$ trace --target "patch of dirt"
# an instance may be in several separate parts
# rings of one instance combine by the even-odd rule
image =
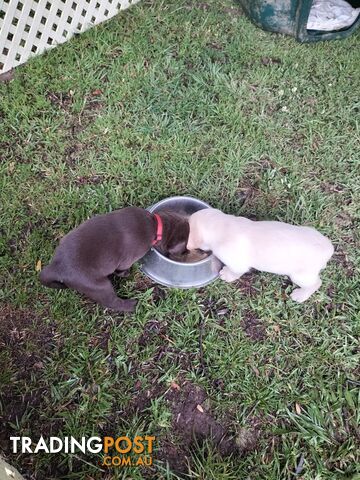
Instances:
[[[18,257],[21,251],[29,236],[35,230],[42,230],[44,235],[46,234],[46,229],[43,228],[46,222],[43,217],[36,219],[34,218],[35,216],[31,209],[26,206],[24,208],[29,218],[33,219],[25,223],[20,232],[16,236],[9,239],[7,245],[10,255]]]
[[[277,58],[266,57],[262,57],[261,60],[262,65],[267,66],[278,65],[282,63],[281,59]]]
[[[71,107],[73,103],[74,96],[74,92],[71,91],[67,92],[55,92],[51,91],[47,92],[46,97],[50,102],[54,106],[56,106],[66,112],[71,113]],[[94,90],[84,97],[84,105],[82,110],[78,116],[78,119],[81,120],[81,117],[85,117],[89,116],[89,112],[97,111],[103,107],[103,103],[101,102],[100,97],[102,94],[102,90],[96,89],[98,90]]]
[[[233,422],[227,418],[223,420],[217,419],[213,413],[206,393],[203,389],[188,382],[181,375],[169,385],[161,380],[163,369],[157,366],[164,356],[173,364],[180,365],[183,371],[192,371],[198,356],[197,352],[191,355],[176,348],[167,336],[167,327],[166,323],[153,319],[145,324],[143,331],[136,341],[141,346],[161,341],[154,355],[142,363],[138,362],[136,356],[131,357],[134,372],[141,372],[141,378],[135,379],[130,403],[121,411],[116,407],[117,415],[128,417],[135,414],[141,417],[146,421],[148,414],[147,410],[151,405],[153,401],[162,398],[172,415],[170,434],[165,434],[157,439],[159,448],[155,459],[169,464],[171,470],[180,475],[187,475],[192,450],[196,445],[200,445],[205,441],[210,441],[220,454],[224,456],[233,454],[242,455],[255,449],[258,444],[260,428],[251,424],[243,426],[235,431],[232,426]],[[220,313],[220,318],[230,314],[230,310],[220,302],[210,299],[203,306],[206,315]],[[220,391],[225,387],[222,379],[216,379],[214,383],[214,388]],[[258,322],[251,333],[259,338],[262,325]],[[113,418],[108,426],[117,425]],[[148,379],[144,386],[144,378]],[[109,433],[106,426],[104,432]]]
[[[353,263],[348,257],[347,253],[345,251],[341,250],[338,249],[334,254],[332,258],[333,261],[344,269],[345,273],[345,275],[349,278],[353,277],[355,273],[355,267]]]
[[[342,229],[346,229],[348,227],[355,227],[354,222],[355,224],[355,219],[349,214],[345,212],[340,212],[339,214],[334,217],[334,221],[335,225],[336,225]]]
[[[49,91],[46,96],[50,103],[64,112],[67,118],[66,127],[70,132],[72,137],[74,137],[65,149],[64,156],[65,163],[71,167],[75,166],[83,151],[90,148],[90,145],[84,145],[76,140],[77,135],[89,125],[98,115],[100,110],[104,107],[104,103],[101,98],[103,92],[97,89],[84,96],[83,101],[83,106],[81,111],[77,113],[73,112],[72,108],[74,101],[74,92],[57,92]],[[97,182],[95,178],[84,178],[78,177],[78,185]],[[102,180],[100,179],[98,183]]]
[[[158,285],[155,285],[153,289],[152,296],[153,299],[155,303],[166,298],[167,294],[166,289],[165,289]]]
[[[226,7],[222,9],[223,13],[227,14],[233,17],[243,16],[243,12],[242,9],[234,6],[230,6],[232,7]]]
[[[82,111],[78,114],[73,114],[70,119],[69,125],[69,129],[74,137],[82,131],[93,122],[94,119],[99,115],[99,111],[104,107],[104,102],[101,101],[98,92],[101,90],[96,90],[89,95],[84,97],[84,105]],[[96,92],[96,94],[93,93]]]
[[[135,287],[136,291],[144,292],[152,288],[153,289],[152,293],[152,297],[155,303],[166,298],[167,294],[166,289],[161,287],[160,285],[156,284],[146,276],[141,274],[135,274]]]
[[[53,106],[56,106],[61,109],[67,111],[69,110],[72,104],[72,96],[70,93],[66,92],[55,92],[49,91],[46,95],[46,97],[50,102]]]
[[[242,454],[249,453],[255,450],[258,446],[260,433],[259,426],[255,428],[249,427],[243,427],[237,430],[236,443],[239,450]]]
[[[69,146],[65,148],[64,155],[64,159],[65,163],[71,167],[74,167],[80,157],[80,155],[83,150],[83,145],[80,143],[74,143]]]
[[[98,347],[102,349],[109,354],[109,343],[111,336],[111,323],[106,321],[99,325],[95,335],[90,338],[88,344],[89,348]],[[94,304],[90,304],[89,312],[94,310]]]
[[[103,93],[101,89],[96,89],[84,95],[83,102],[83,106],[81,111],[77,113],[73,112],[74,96],[74,92],[70,90],[65,92],[48,91],[45,96],[52,106],[64,112],[66,119],[66,128],[70,131],[73,138],[65,149],[64,156],[65,163],[73,168],[85,150],[91,148],[90,144],[85,145],[78,142],[76,136],[90,124],[99,115],[99,111],[104,107]],[[78,178],[78,185],[85,183],[96,183],[96,178],[88,178],[84,179]],[[16,146],[9,142],[6,144],[2,144],[3,148],[13,152]],[[22,158],[17,154],[16,163],[29,163],[29,159]],[[39,171],[39,177],[44,178],[46,174]],[[44,145],[38,142],[38,146],[42,148]]]
[[[304,134],[300,132],[295,132],[292,136],[289,142],[289,144],[294,151],[297,152],[301,151],[304,147],[305,141],[306,143],[306,138]]]
[[[208,42],[206,45],[209,49],[221,51],[223,51],[224,47],[224,46],[217,42]]]
[[[95,174],[91,175],[81,176],[76,177],[74,183],[81,186],[86,185],[97,185],[103,182],[104,178],[100,175]]]
[[[224,46],[218,42],[208,42],[206,45],[207,49],[206,51],[211,61],[215,63],[216,62],[222,64],[226,64],[228,61],[228,56],[224,51]],[[218,95],[214,92],[213,97],[214,101],[218,101]]]
[[[123,417],[139,415],[146,420],[152,400],[163,398],[172,414],[171,440],[168,435],[158,439],[159,451],[155,459],[168,462],[172,470],[181,475],[187,473],[192,447],[209,439],[221,455],[242,455],[257,448],[259,434],[258,429],[249,424],[233,431],[232,421],[217,419],[212,412],[207,396],[204,390],[185,381],[177,380],[170,387],[159,380],[162,373],[157,364],[165,355],[184,370],[191,371],[198,354],[191,355],[176,348],[167,336],[167,323],[152,318],[145,325],[140,337],[131,341],[136,344],[146,345],[152,342],[161,342],[153,357],[140,365],[134,358],[134,370],[150,379],[150,386],[145,386],[142,378],[134,380],[132,400],[125,410],[114,404],[113,414],[101,429],[105,435],[117,434],[116,426]],[[7,393],[0,392],[0,396],[5,406],[0,418],[5,427],[0,435],[0,445],[7,454],[6,446],[9,436],[17,433],[12,429],[10,422],[16,423],[16,415],[30,411],[31,432],[34,437],[57,435],[62,427],[62,420],[43,420],[44,403],[51,393],[43,387],[42,374],[44,367],[44,359],[54,344],[59,345],[64,339],[57,336],[55,327],[46,325],[43,320],[30,311],[6,306],[0,310],[0,349],[5,344],[11,351],[11,358],[14,368],[14,375]],[[108,351],[111,328],[111,322],[105,322],[89,342],[89,347],[100,346]],[[58,478],[69,473],[66,466],[60,467],[56,455],[42,473],[37,476],[37,480],[48,478]],[[210,299],[204,307],[208,314],[212,312],[222,319],[231,313],[228,307],[221,302]],[[30,476],[33,469],[33,457],[27,454],[22,461],[22,471]],[[21,389],[24,381],[35,388],[28,388],[24,395]],[[215,383],[215,388],[222,389],[221,378]],[[154,475],[149,471],[150,478],[157,478],[157,471]],[[144,288],[148,287],[148,281],[144,279]]]
[[[167,393],[166,397],[173,415],[172,424],[174,430],[179,440],[179,446],[165,441],[165,447],[164,452],[160,452],[163,456],[164,460],[168,462],[171,468],[178,473],[185,473],[184,467],[187,466],[191,448],[197,444],[201,445],[205,440],[210,440],[221,456],[227,456],[232,454],[241,456],[253,450],[257,447],[259,436],[259,430],[250,426],[240,428],[234,431],[230,428],[231,421],[225,419],[221,422],[213,416],[211,410],[208,406],[208,399],[205,391],[201,388],[190,383],[185,382],[178,388],[173,388]],[[166,457],[169,451],[178,454],[174,457],[173,455]],[[179,457],[181,461],[179,464]]]
[[[334,284],[330,284],[326,291],[327,295],[331,299],[316,306],[313,311],[312,316],[315,319],[321,319],[325,316],[332,312],[341,312],[345,311],[346,307],[345,303],[335,303],[334,298],[336,295],[336,287]]]
[[[187,473],[189,469],[190,458],[190,454],[188,450],[181,445],[176,445],[168,438],[164,438],[161,442],[161,447],[157,454],[157,460],[169,465],[171,470],[179,475],[183,475]]]
[[[260,190],[258,189],[258,185],[259,184],[255,183],[251,185],[245,185],[237,190],[236,196],[239,202],[241,207],[246,203],[247,203],[256,197],[256,196],[260,194]]]
[[[170,364],[179,366],[182,371],[189,372],[194,370],[194,364],[196,361],[198,356],[198,352],[185,352],[173,346],[172,340],[165,335],[167,334],[159,334],[162,342],[157,348],[153,356],[140,364],[137,360],[137,356],[129,354],[129,358],[132,362],[134,371],[141,371],[144,373],[150,374],[152,381],[157,381],[158,376],[162,375],[163,370],[158,368],[158,364],[165,356],[165,362]],[[158,337],[150,335],[146,333],[140,335],[139,340],[142,343],[147,342],[146,345],[152,343],[158,342]],[[128,345],[128,351],[131,350],[131,345]]]
[[[246,336],[255,342],[259,342],[263,341],[266,337],[266,330],[264,324],[258,319],[254,313],[250,311],[246,311],[241,326]]]
[[[9,436],[19,436],[19,431],[13,426],[26,415],[25,425],[23,420],[23,428],[31,428],[31,435],[35,438],[41,435],[49,436],[54,435],[61,429],[62,419],[54,419],[50,421],[44,422],[41,416],[43,411],[42,405],[51,395],[49,389],[43,386],[42,378],[44,369],[44,358],[48,355],[58,338],[55,327],[52,323],[48,324],[34,313],[28,310],[16,308],[8,304],[0,307],[0,362],[0,369],[8,377],[3,377],[0,392],[0,403],[3,407],[0,411],[0,449],[10,458],[12,457],[9,447]],[[31,471],[31,456],[23,456],[24,465],[28,463]]]
[[[153,360],[156,362],[160,361],[166,354],[171,362],[172,363],[178,365],[181,369],[181,370],[189,372],[194,370],[194,364],[196,361],[198,356],[198,352],[185,352],[173,346],[161,345],[157,350],[156,354],[154,356]]]
[[[223,324],[225,319],[231,315],[231,309],[223,300],[219,301],[216,300],[211,297],[204,297],[199,305],[201,308],[205,317],[219,318],[219,324]],[[205,294],[204,289],[199,292]]]
[[[241,456],[256,449],[259,441],[260,425],[250,424],[234,431],[230,426],[232,422],[226,419],[222,421],[217,420],[211,410],[206,392],[201,388],[186,381],[178,380],[179,384],[174,382],[170,388],[157,384],[146,390],[141,390],[141,385],[135,384],[134,389],[137,393],[131,403],[131,413],[137,412],[141,414],[151,405],[151,401],[164,396],[167,405],[172,414],[172,426],[171,433],[172,439],[167,435],[158,439],[159,450],[157,451],[156,460],[168,463],[172,471],[180,475],[187,474],[191,455],[191,449],[195,446],[209,440],[222,456],[227,456],[233,454]]]
[[[104,105],[99,99],[90,97],[90,98],[87,99],[85,106],[84,112],[88,113],[89,115],[89,112],[93,112],[102,109]]]
[[[238,280],[235,283],[236,288],[244,295],[247,297],[251,297],[252,298],[257,296],[260,292],[254,285],[254,277],[256,273],[251,272],[244,275]]]
[[[202,2],[196,3],[198,2],[194,2],[190,1],[186,6],[187,9],[192,10],[196,8],[197,8],[203,11],[207,11],[211,9],[211,7],[208,3]]]
[[[321,183],[320,187],[323,192],[333,194],[331,193],[339,194],[343,193],[346,189],[346,187],[342,184],[338,182],[332,182],[326,181]]]
[[[0,74],[0,82],[2,82],[6,83],[12,81],[15,77],[15,70],[13,69],[10,70],[4,73]]]
[[[167,328],[167,323],[162,323],[156,320],[150,320],[145,324],[143,332],[138,339],[138,344],[141,346],[145,346],[151,342],[154,338],[158,338],[159,336],[163,338],[166,334]]]
[[[219,391],[223,391],[225,386],[224,380],[222,378],[218,378],[214,380],[213,379],[212,385],[214,389]]]
[[[275,210],[280,200],[276,195],[276,193],[268,191],[266,187],[266,176],[269,171],[274,170],[284,174],[286,173],[286,169],[277,165],[269,156],[263,155],[256,161],[250,163],[243,174],[243,181],[239,186],[235,195],[237,200],[236,208],[246,211],[246,217],[252,220],[261,220],[257,214],[257,203],[266,203],[269,211]],[[234,198],[228,198],[229,204],[234,203]],[[239,213],[240,215],[244,215],[243,213]]]
[[[146,276],[142,274],[137,272],[134,277],[135,283],[135,289],[138,291],[143,292],[148,290],[153,287],[154,287],[155,283],[149,278]]]
[[[142,413],[151,406],[151,401],[160,398],[164,394],[166,390],[166,386],[162,383],[156,383],[151,387],[146,389],[142,389],[140,384],[137,381],[134,385],[134,392],[135,394],[126,411],[132,413]]]
[[[237,445],[234,436],[230,434],[228,428],[216,420],[211,413],[205,406],[205,402],[207,398],[205,391],[199,387],[195,386],[190,383],[185,383],[180,389],[171,389],[168,393],[166,397],[169,403],[173,415],[173,419],[172,423],[174,430],[180,437],[183,445],[189,446],[195,441],[200,443],[208,439],[212,441],[222,455],[229,455],[235,452],[240,453]]]
[[[49,349],[55,335],[55,325],[46,325],[42,319],[29,310],[15,308],[10,305],[4,305],[0,307],[0,348],[11,351],[11,362],[16,372],[15,379],[31,377],[31,370],[42,368],[40,364],[46,351]]]
[[[310,96],[310,97],[305,98],[304,102],[305,104],[313,106],[317,104],[317,100],[316,97],[314,97]]]

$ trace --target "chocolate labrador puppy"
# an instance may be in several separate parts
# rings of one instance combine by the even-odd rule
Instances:
[[[151,214],[146,210],[135,207],[127,207],[110,213],[96,216],[86,221],[63,237],[50,264],[43,269],[40,274],[40,280],[43,285],[52,288],[71,288],[104,306],[116,311],[134,311],[137,301],[129,299],[122,299],[117,296],[109,279],[110,275],[126,276],[133,263],[143,257],[150,248],[155,245],[164,255],[178,254],[183,253],[186,249],[189,233],[188,219],[172,211],[164,211],[159,214]]]

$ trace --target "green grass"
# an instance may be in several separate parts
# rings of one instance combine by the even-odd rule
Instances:
[[[0,301],[7,306],[0,310],[3,326],[9,307],[17,319],[17,330],[0,329],[0,415],[8,415],[10,403],[19,414],[4,423],[4,431],[19,435],[89,435],[145,432],[157,436],[160,451],[163,438],[179,444],[172,427],[170,407],[163,393],[175,383],[191,382],[205,389],[212,414],[235,433],[260,429],[257,446],[244,457],[221,458],[210,444],[191,448],[190,479],[301,479],[359,479],[360,467],[359,328],[360,324],[359,239],[360,199],[359,126],[360,63],[358,53],[359,33],[345,40],[307,45],[297,43],[291,38],[260,31],[241,15],[231,0],[210,0],[206,3],[172,0],[144,1],[101,26],[95,28],[17,69],[14,81],[0,85],[0,269]],[[170,195],[194,195],[227,212],[312,225],[330,237],[336,246],[336,256],[324,273],[322,289],[303,305],[292,304],[285,279],[260,273],[234,286],[217,282],[199,291],[160,290],[144,281],[139,270],[119,286],[119,293],[140,299],[136,315],[121,317],[94,307],[74,292],[45,290],[38,281],[36,262],[48,263],[60,237],[88,217],[128,205],[146,206]],[[96,458],[65,455],[11,456],[0,428],[0,448],[13,464],[36,479],[63,478],[176,478],[165,465],[159,473],[139,469],[99,471]],[[150,388],[153,402],[141,413],[130,407],[134,399]],[[151,335],[144,345],[138,340],[151,321],[159,321],[164,335]],[[203,318],[204,371],[201,367],[198,325]],[[261,335],[253,337],[245,325],[253,320]],[[302,457],[303,472],[293,475]],[[41,321],[25,323],[32,315]],[[240,288],[251,280],[251,289]]]

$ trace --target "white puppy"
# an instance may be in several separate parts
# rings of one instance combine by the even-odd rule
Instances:
[[[187,247],[190,250],[198,248],[207,251],[211,250],[216,257],[225,265],[220,272],[220,278],[225,281],[230,282],[237,279],[252,268],[262,271],[289,276],[292,281],[300,287],[294,290],[291,295],[292,299],[298,302],[304,302],[321,286],[320,271],[324,268],[334,252],[333,244],[327,238],[311,227],[297,226],[275,221],[252,221],[246,218],[228,215],[218,210],[209,208],[198,211],[189,217],[190,231]]]

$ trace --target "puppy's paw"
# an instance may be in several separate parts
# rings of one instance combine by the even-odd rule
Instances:
[[[133,299],[128,299],[130,300],[123,300],[123,304],[122,311],[127,312],[134,312],[136,308],[138,301]]]
[[[239,275],[238,275],[233,272],[226,266],[222,268],[219,273],[219,277],[224,281],[228,282],[232,282],[238,279],[239,277]]]
[[[133,299],[118,299],[116,305],[112,305],[114,306],[110,309],[119,312],[134,312],[135,309],[138,301]]]
[[[291,293],[291,297],[295,302],[302,303],[308,299],[310,295],[309,294],[308,290],[303,288],[297,288]]]

